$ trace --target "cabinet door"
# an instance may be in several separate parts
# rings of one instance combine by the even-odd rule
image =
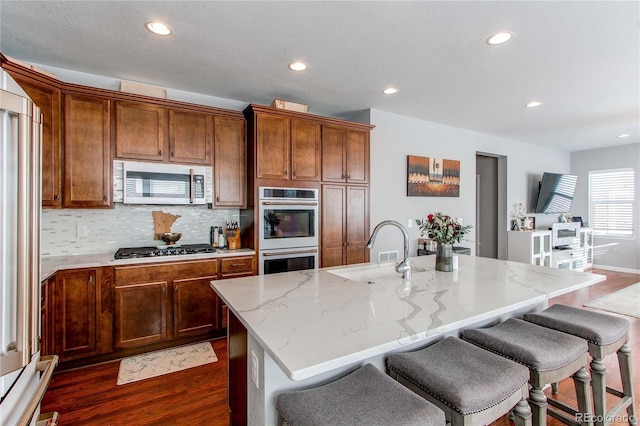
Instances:
[[[321,164],[321,125],[307,120],[291,119],[291,149],[292,173],[291,180],[319,181],[321,176],[320,172]]]
[[[346,158],[345,165],[347,182],[352,183],[358,183],[363,184],[369,182],[369,132],[346,130]]]
[[[322,131],[322,180],[326,182],[346,182],[344,160],[345,155],[344,150],[344,131],[340,128],[329,126],[323,126]]]
[[[63,359],[74,357],[89,356],[97,353],[96,338],[96,295],[97,269],[83,269],[59,272],[56,277],[53,301],[53,313],[52,322],[54,330],[54,343],[55,353]]]
[[[346,264],[353,264],[367,262],[369,259],[369,250],[366,246],[369,236],[368,193],[368,187],[346,186]]]
[[[75,208],[100,207],[111,207],[111,171],[110,100],[90,96],[71,94],[65,94],[65,133],[64,147],[65,151],[64,176],[64,207]]]
[[[162,341],[168,338],[167,316],[168,312],[168,281],[158,281],[136,284],[115,286],[115,346],[119,348],[134,347]]]
[[[166,110],[164,108],[127,102],[116,102],[115,109],[115,141],[116,157],[122,159],[149,160],[162,161],[165,153]]]
[[[214,117],[210,114],[186,111],[169,110],[169,136],[170,146],[169,161],[180,163],[211,165],[211,155],[213,147]]]
[[[40,109],[43,121],[42,130],[42,207],[61,207],[62,201],[62,145],[61,130],[62,126],[61,103],[61,94],[60,90],[23,78],[15,77],[16,82],[22,87]]]
[[[214,291],[210,286],[210,282],[218,277],[215,276],[173,280],[173,321],[174,333],[173,337],[180,337],[200,334],[212,331],[220,328],[218,313],[218,297]]]
[[[256,119],[257,146],[256,161],[256,178],[265,179],[288,179],[290,174],[289,167],[290,158],[289,160],[290,123],[288,118],[259,114]]]
[[[245,207],[246,199],[246,153],[245,120],[225,117],[215,117],[214,163],[214,205],[218,207]]]
[[[322,192],[322,240],[321,238],[322,256],[321,261],[322,267],[337,266],[343,264],[343,255],[345,250],[346,238],[345,230],[346,216],[346,190],[345,186],[339,185],[323,185]]]

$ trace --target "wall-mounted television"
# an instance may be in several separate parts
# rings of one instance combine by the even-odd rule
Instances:
[[[566,213],[570,212],[576,184],[578,176],[566,174],[560,174],[545,172],[539,186],[539,192],[536,206],[535,213]]]

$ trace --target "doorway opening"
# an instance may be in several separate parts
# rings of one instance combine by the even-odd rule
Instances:
[[[506,171],[507,157],[493,154],[476,152],[476,224],[475,235],[477,256],[507,260],[507,253],[506,240],[508,227],[506,194],[507,190],[507,175]]]

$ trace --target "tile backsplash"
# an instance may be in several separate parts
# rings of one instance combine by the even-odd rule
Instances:
[[[209,243],[210,227],[223,225],[227,221],[239,221],[239,209],[210,209],[205,206],[185,206],[125,205],[116,202],[114,209],[46,209],[42,210],[41,233],[41,256],[53,256],[101,253],[114,253],[118,248],[127,247],[152,246],[162,244],[160,240],[153,240],[154,230],[152,212],[158,210],[180,216],[172,226],[171,231],[183,233],[179,243],[188,244]],[[86,236],[78,236],[78,226],[87,230]]]

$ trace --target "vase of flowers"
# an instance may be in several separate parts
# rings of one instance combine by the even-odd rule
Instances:
[[[429,214],[425,220],[419,223],[422,236],[426,236],[437,243],[436,254],[436,270],[448,272],[453,271],[453,244],[462,241],[472,227],[471,225],[463,226],[448,215],[439,212],[434,214]]]

